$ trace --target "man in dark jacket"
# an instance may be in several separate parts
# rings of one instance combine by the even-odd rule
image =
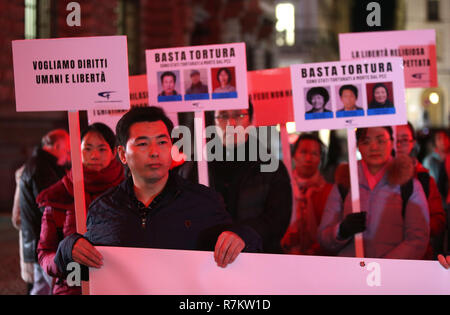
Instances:
[[[273,151],[270,160],[271,167],[260,158],[262,152],[268,153],[266,147],[256,136],[256,128],[253,135],[251,123],[253,114],[253,108],[251,103],[249,109],[216,111],[215,116],[215,121],[222,135],[220,144],[223,148],[223,157],[219,159],[207,158],[212,161],[208,163],[209,181],[210,187],[220,193],[224,200],[227,209],[236,223],[251,226],[263,239],[263,253],[282,253],[280,242],[289,225],[292,209],[292,189],[289,175],[284,164],[273,156]],[[188,162],[179,169],[181,176],[196,181],[196,163]]]
[[[43,137],[40,146],[34,150],[32,157],[27,161],[19,183],[20,187],[19,203],[20,207],[21,225],[21,231],[23,243],[23,258],[25,263],[34,263],[34,279],[33,288],[30,293],[33,295],[50,294],[51,290],[49,285],[46,280],[46,276],[38,264],[36,250],[40,235],[42,214],[36,202],[37,195],[43,190],[55,183],[65,175],[65,165],[70,162],[70,147],[69,134],[64,130],[58,129],[50,132]]]
[[[173,173],[168,173],[172,162],[171,152],[172,144],[170,135],[174,125],[159,107],[145,107],[132,109],[122,117],[116,128],[119,144],[118,150],[121,161],[129,167],[131,176],[117,187],[106,192],[92,203],[89,209],[86,235],[74,234],[64,239],[60,244],[54,260],[60,271],[67,274],[67,266],[72,260],[88,267],[100,268],[102,264],[102,256],[92,245],[150,248],[196,250],[214,250],[215,261],[221,268],[233,262],[242,250],[257,251],[262,247],[259,235],[251,227],[233,225],[231,219],[216,193],[207,187],[189,183]]]

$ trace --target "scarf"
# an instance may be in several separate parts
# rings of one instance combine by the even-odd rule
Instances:
[[[108,189],[118,185],[124,178],[124,173],[122,164],[114,158],[111,163],[105,168],[100,171],[93,171],[83,167],[86,208],[87,209],[93,200]],[[37,200],[36,200],[40,207],[44,207],[49,206],[60,209],[70,210],[74,209],[73,176],[71,169],[61,180],[38,195]]]
[[[294,170],[293,175],[295,183],[293,188],[295,200],[295,210],[294,217],[283,241],[283,246],[288,252],[298,254],[307,254],[313,244],[316,243],[317,237],[317,231],[319,223],[312,199],[312,194],[322,191],[326,183],[325,181],[318,171],[310,179],[303,179]]]

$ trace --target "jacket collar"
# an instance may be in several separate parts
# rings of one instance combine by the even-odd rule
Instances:
[[[176,174],[169,170],[169,177],[167,182],[162,191],[156,196],[152,202],[149,207],[153,207],[162,203],[167,203],[176,198],[180,192],[181,188]],[[143,208],[143,203],[137,199],[134,190],[134,184],[132,176],[130,176],[122,182],[121,187],[127,194],[133,202],[136,205],[140,208]]]

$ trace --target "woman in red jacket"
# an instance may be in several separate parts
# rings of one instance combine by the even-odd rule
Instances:
[[[446,214],[443,207],[442,199],[435,180],[416,158],[414,158],[415,168],[415,177],[420,180],[419,176],[429,177],[427,181],[421,181],[423,187],[424,183],[428,183],[428,187],[424,187],[423,188],[427,198],[430,215],[430,244],[425,255],[424,259],[430,260],[432,259],[436,259],[438,253],[442,252],[442,244],[437,240],[441,240],[446,228]],[[416,142],[414,129],[410,123],[396,127],[397,135],[397,153],[411,156],[411,152],[412,152]]]
[[[63,238],[76,232],[75,215],[73,191],[73,181],[72,172],[70,171],[61,180],[38,195],[37,200],[40,207],[44,209],[40,239],[38,247],[38,257],[40,265],[49,275],[55,278],[53,289],[53,294],[58,295],[81,294],[81,288],[74,286],[70,287],[65,280],[61,278],[62,274],[54,262],[54,258],[59,243]],[[81,135],[81,145],[85,192],[86,210],[94,199],[110,188],[119,184],[124,178],[124,172],[122,164],[116,158],[116,138],[111,129],[102,123],[96,123],[89,126]]]

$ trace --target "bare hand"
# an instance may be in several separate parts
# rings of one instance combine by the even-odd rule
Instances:
[[[72,251],[72,258],[75,262],[79,263],[88,267],[100,268],[103,264],[103,258],[101,254],[95,249],[93,245],[83,238],[80,238],[74,245]]]
[[[214,258],[218,266],[224,268],[229,264],[233,262],[240,253],[245,247],[245,243],[238,235],[234,233],[229,231],[225,231],[219,236],[215,247]]]
[[[438,255],[438,259],[441,264],[445,269],[449,269],[450,267],[450,256],[445,257],[442,255]]]

